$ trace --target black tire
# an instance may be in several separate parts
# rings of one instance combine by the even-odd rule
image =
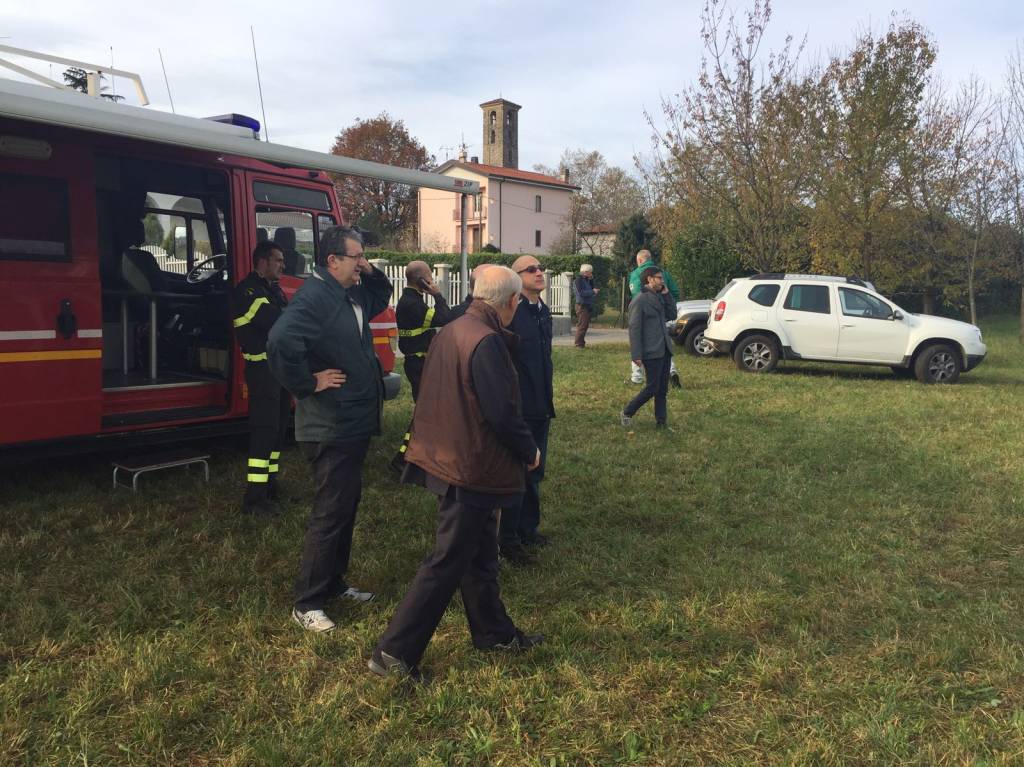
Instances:
[[[915,375],[920,382],[928,384],[936,383],[951,384],[958,380],[962,367],[959,352],[951,346],[944,344],[937,344],[926,348],[917,357],[914,364]]]
[[[707,358],[715,355],[714,345],[704,339],[704,333],[706,329],[706,325],[698,325],[688,330],[684,336],[683,347],[685,352],[694,356]]]
[[[898,378],[908,379],[916,377],[913,368],[907,368],[900,366],[894,365],[889,367],[893,373]]]
[[[773,371],[779,362],[779,351],[774,339],[765,335],[750,335],[737,344],[733,355],[735,363],[741,371],[753,373],[765,373]]]

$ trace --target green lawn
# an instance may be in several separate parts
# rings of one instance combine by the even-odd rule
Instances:
[[[435,502],[422,490],[398,487],[384,470],[409,415],[407,395],[386,408],[387,432],[370,450],[350,580],[381,595],[370,605],[335,607],[339,629],[328,637],[305,634],[289,620],[290,595],[306,513],[309,473],[294,447],[284,454],[285,484],[297,497],[282,520],[269,525],[237,515],[245,451],[237,444],[216,445],[210,485],[185,472],[147,476],[139,495],[111,491],[108,460],[72,458],[18,470],[0,480],[0,665],[0,764],[339,765],[1024,764],[1024,434],[1024,364],[1013,318],[984,325],[990,359],[955,386],[929,388],[879,369],[788,364],[770,376],[741,375],[727,359],[682,361],[685,390],[669,395],[674,434],[655,434],[649,405],[628,434],[616,417],[631,392],[625,347],[555,350],[558,419],[553,424],[543,527],[553,540],[534,570],[502,570],[508,610],[526,631],[545,631],[550,641],[525,657],[482,656],[472,649],[457,598],[423,661],[438,677],[431,687],[415,690],[370,675],[364,661],[432,540]]]

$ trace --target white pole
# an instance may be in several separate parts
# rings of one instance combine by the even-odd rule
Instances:
[[[461,249],[460,272],[462,292],[462,299],[468,294],[468,278],[469,280],[467,239],[468,233],[467,219],[468,199],[468,194],[462,193],[460,196],[460,220],[461,242]]]

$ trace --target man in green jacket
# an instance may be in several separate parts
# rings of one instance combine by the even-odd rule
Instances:
[[[629,285],[631,297],[634,298],[640,294],[644,285],[641,275],[644,270],[650,266],[657,266],[654,262],[651,252],[645,248],[636,253],[637,267],[629,274]],[[662,269],[664,284],[672,298],[672,307],[680,300],[681,294],[677,285],[671,275],[667,270]],[[634,361],[631,365],[631,376],[630,381],[635,384],[642,384],[644,380],[644,369]],[[674,388],[681,388],[681,383],[673,358],[670,369],[670,379]],[[670,316],[666,316],[666,321],[671,321],[676,319],[673,309]]]
[[[325,632],[336,626],[323,610],[329,600],[340,597],[361,603],[371,600],[374,594],[351,587],[345,579],[350,556],[355,517],[361,493],[361,471],[371,436],[379,434],[383,394],[381,369],[373,347],[370,320],[387,306],[393,288],[385,275],[365,261],[360,233],[343,227],[333,227],[323,232],[314,270],[270,332],[267,350],[270,367],[276,378],[296,399],[295,435],[312,465],[316,493],[306,532],[299,576],[295,586],[294,620],[307,630]]]

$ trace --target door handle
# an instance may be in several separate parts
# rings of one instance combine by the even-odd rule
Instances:
[[[798,321],[794,318],[783,318],[785,322],[793,322]]]
[[[853,324],[842,324],[841,327],[844,328],[852,328],[856,326]]]

